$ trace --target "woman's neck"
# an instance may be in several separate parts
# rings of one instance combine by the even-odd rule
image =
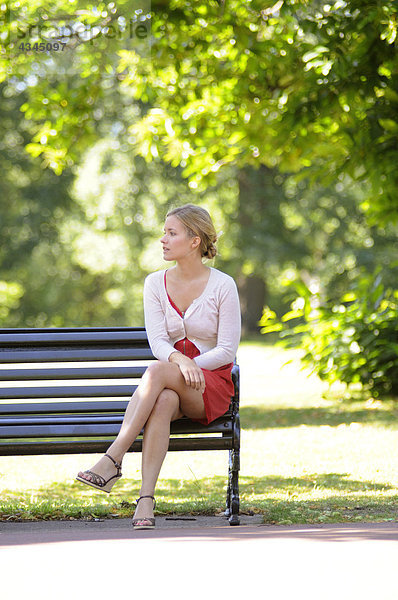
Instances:
[[[174,269],[173,269],[175,274],[179,280],[188,281],[192,280],[198,277],[206,271],[208,271],[209,267],[205,266],[202,262],[201,258],[193,257],[187,257],[182,260],[176,262]]]

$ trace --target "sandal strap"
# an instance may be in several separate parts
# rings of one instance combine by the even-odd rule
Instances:
[[[109,458],[113,463],[119,472],[121,471],[121,464],[120,464],[113,459],[113,457],[106,453],[105,452],[105,456]]]
[[[153,508],[155,511],[156,505],[156,501],[154,497],[150,495],[146,495],[139,497],[136,501],[136,505],[138,505],[139,501],[144,498],[151,498],[153,500],[154,504]],[[147,520],[145,519],[138,519],[141,520]]]
[[[107,483],[103,477],[89,470],[83,472],[86,474],[88,474],[93,478],[92,483],[100,487],[104,487]]]
[[[155,525],[155,518],[152,518],[145,517],[141,518],[137,518],[132,520],[132,524],[135,528],[139,523],[149,522],[150,525],[153,526]]]

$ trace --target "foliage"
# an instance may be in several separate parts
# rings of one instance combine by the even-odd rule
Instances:
[[[386,0],[338,0],[330,4],[292,0],[277,3],[253,1],[153,1],[149,18],[149,2],[128,0],[107,4],[100,1],[80,10],[76,1],[22,1],[3,4],[0,62],[3,101],[1,119],[6,125],[1,157],[4,179],[0,184],[5,203],[0,207],[1,277],[9,286],[16,282],[24,292],[10,306],[2,322],[9,325],[117,324],[141,320],[140,286],[146,272],[160,266],[153,247],[168,203],[195,199],[210,208],[224,232],[218,266],[237,276],[265,278],[269,293],[280,297],[280,283],[303,276],[335,301],[364,265],[370,271],[378,261],[388,265],[392,234],[389,222],[396,215],[398,82],[397,77],[396,3]],[[48,36],[52,25],[66,45],[65,52],[26,50],[25,42],[35,43]],[[143,23],[148,34],[141,42],[130,30]],[[371,229],[362,216],[373,212],[378,220]],[[139,151],[147,163],[135,156]]]
[[[148,159],[159,154],[174,165],[181,164],[193,190],[202,186],[227,164],[276,166],[285,171],[304,171],[306,176],[329,183],[341,173],[371,182],[371,193],[365,207],[387,220],[396,213],[397,104],[398,94],[396,39],[396,2],[337,1],[331,5],[290,0],[265,7],[263,2],[229,2],[221,18],[218,3],[197,3],[175,2],[164,18],[155,15],[152,26],[156,59],[149,64],[134,61],[125,53],[118,68],[125,76],[122,83],[152,106],[141,122],[132,128],[141,152]]]
[[[4,281],[0,281],[0,323],[7,322],[11,309],[15,309],[19,304],[19,299],[23,294],[23,290],[20,284],[16,283],[11,283]]]
[[[109,29],[135,11],[137,3],[132,0],[107,5],[101,2],[87,10],[76,11],[76,2],[29,2],[21,0],[11,13],[9,28],[11,42],[0,56],[8,93],[26,92],[27,98],[21,108],[28,119],[37,123],[28,150],[57,172],[72,164],[98,135],[98,127],[105,118],[115,92],[125,99],[125,107],[134,100],[146,108],[138,121],[130,121],[124,131],[125,142],[137,149],[148,161],[160,156],[172,165],[181,167],[193,190],[202,189],[215,182],[219,171],[231,164],[276,167],[288,171],[305,172],[305,176],[327,183],[341,174],[369,181],[370,187],[364,207],[385,221],[396,217],[398,103],[397,4],[391,0],[338,0],[330,4],[293,0],[270,2],[231,0],[227,3],[175,0],[169,4],[154,0],[151,5],[151,35],[140,46],[121,36],[109,36]],[[48,61],[34,52],[19,52],[14,38],[20,19],[41,23],[44,12],[46,21],[69,25],[71,33],[62,35],[67,44],[66,54],[54,53]],[[99,30],[85,40],[76,36],[77,26]]]
[[[0,113],[0,123],[4,133],[0,149],[0,162],[3,174],[0,189],[3,200],[0,204],[0,236],[3,241],[0,251],[0,278],[8,283],[17,282],[24,294],[0,316],[1,326],[125,325],[142,323],[142,284],[145,274],[164,265],[157,249],[163,218],[170,205],[192,201],[192,192],[180,172],[157,159],[148,164],[141,157],[135,157],[124,141],[124,131],[129,119],[140,117],[138,106],[116,115],[119,98],[113,97],[114,106],[102,123],[101,140],[90,147],[80,158],[78,166],[57,176],[22,151],[34,124],[27,122],[18,108],[24,99],[12,94],[3,101]],[[365,193],[347,177],[328,188],[315,186],[310,189],[306,180],[296,181],[264,166],[256,169],[250,166],[239,169],[232,166],[219,172],[217,185],[195,195],[195,201],[209,209],[220,233],[219,246],[220,254],[213,264],[237,278],[255,275],[266,283],[266,301],[281,315],[295,296],[289,287],[293,280],[306,276],[318,282],[324,293],[336,298],[357,275],[361,266],[371,270],[378,264],[385,265],[384,278],[387,274],[397,230],[391,225],[369,227],[358,204]],[[253,319],[259,320],[264,302],[263,298]]]
[[[340,302],[322,302],[319,294],[309,290],[303,283],[298,287],[300,295],[292,305],[292,310],[285,314],[280,321],[276,319],[276,314],[268,308],[264,312],[261,322],[263,334],[279,331],[286,344],[299,343],[305,352],[302,360],[318,374],[320,378],[329,382],[341,381],[348,385],[359,384],[375,397],[382,397],[388,394],[398,395],[398,290],[384,287],[380,273],[372,276],[363,276],[356,284],[355,289],[343,295]],[[297,318],[300,323],[291,328],[284,326]]]
[[[354,182],[348,177],[334,182],[330,186],[320,185],[310,185],[304,180],[297,182],[294,177],[289,177],[283,183],[284,197],[280,204],[280,211],[285,232],[284,237],[290,237],[290,247],[286,245],[288,252],[283,261],[278,261],[278,268],[270,271],[268,279],[273,288],[279,289],[279,294],[285,298],[288,306],[295,298],[294,282],[303,280],[307,286],[318,290],[322,297],[337,302],[363,271],[371,272],[378,267],[382,268],[383,280],[387,286],[395,286],[394,272],[390,268],[391,258],[394,254],[398,230],[394,224],[370,225],[363,210],[360,206],[360,201],[367,193],[360,184]],[[270,306],[281,316],[280,307],[271,302]]]
[[[191,191],[179,171],[157,160],[149,164],[124,147],[122,130],[113,126],[122,123],[124,116],[120,114],[117,122],[113,113],[119,99],[114,97],[114,106],[103,125],[107,133],[97,132],[103,138],[85,152],[74,170],[65,169],[60,176],[47,169],[43,169],[38,160],[23,152],[33,126],[18,109],[24,99],[15,94],[3,99],[0,111],[0,125],[4,133],[0,145],[0,164],[3,175],[0,181],[0,238],[2,242],[0,249],[0,327],[93,326],[143,324],[142,285],[147,273],[163,266],[159,241],[165,214],[172,204],[182,204],[192,200]],[[235,182],[228,177],[215,188],[197,196],[197,202],[207,207],[213,215],[218,231],[224,230],[226,234],[221,236],[219,245],[223,260],[228,261],[232,252],[227,223],[235,204]],[[139,110],[136,106],[129,114],[137,116]]]

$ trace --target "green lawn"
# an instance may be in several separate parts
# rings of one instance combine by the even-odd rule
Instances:
[[[265,522],[278,524],[398,520],[398,404],[389,399],[383,403],[370,400],[355,401],[345,400],[343,388],[330,391],[315,377],[301,371],[297,352],[277,349],[254,341],[241,344],[238,358],[241,366],[242,387],[241,392],[242,446],[240,483],[242,512],[262,512]],[[112,516],[131,516],[139,488],[140,454],[128,454],[123,465],[124,477],[109,497],[73,481],[75,472],[92,466],[95,456],[0,457],[0,519],[73,518]],[[166,458],[157,490],[158,513],[217,513],[224,509],[228,452],[172,452]]]

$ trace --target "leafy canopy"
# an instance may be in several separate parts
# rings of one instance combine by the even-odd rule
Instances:
[[[371,182],[371,193],[364,206],[380,220],[396,217],[398,106],[397,3],[391,0],[338,0],[329,4],[304,0],[267,1],[231,0],[227,2],[175,0],[169,3],[154,0],[151,4],[151,34],[141,42],[128,36],[131,15],[138,19],[145,15],[145,7],[137,14],[137,3],[130,0],[92,4],[80,11],[76,1],[49,2],[20,0],[18,11],[12,10],[9,25],[10,39],[15,36],[21,19],[61,23],[69,23],[72,33],[62,36],[67,43],[67,52],[39,56],[37,52],[20,52],[11,42],[2,54],[2,72],[13,92],[24,86],[28,99],[21,107],[27,118],[37,122],[36,133],[27,149],[34,155],[44,157],[45,163],[57,172],[75,161],[80,152],[95,139],[97,122],[106,108],[106,99],[117,90],[145,107],[144,113],[139,122],[132,122],[126,135],[147,160],[160,156],[174,166],[181,166],[193,189],[201,189],[215,181],[218,171],[228,164],[276,167],[289,172],[304,172],[306,177],[328,182],[344,174]],[[91,30],[90,39],[77,38],[74,28],[78,22]],[[93,34],[96,24],[100,29],[98,35]]]

